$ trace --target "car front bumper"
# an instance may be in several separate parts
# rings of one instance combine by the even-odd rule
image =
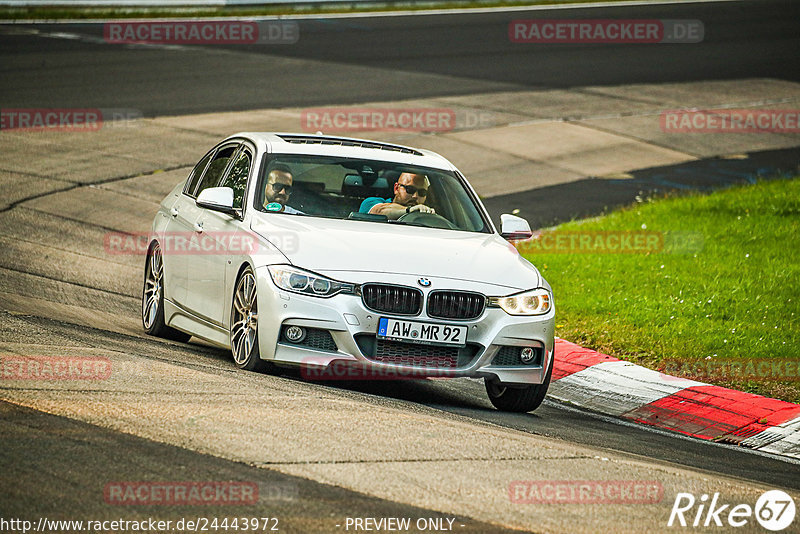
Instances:
[[[554,308],[542,316],[513,316],[498,308],[486,308],[478,318],[471,320],[444,320],[427,316],[425,312],[413,317],[405,317],[369,310],[358,295],[340,294],[326,299],[292,293],[276,288],[266,267],[257,269],[259,322],[259,345],[261,357],[279,364],[299,365],[308,378],[399,377],[486,377],[513,384],[538,384],[544,381],[547,369],[551,366],[554,352]],[[467,327],[467,349],[460,351],[456,366],[442,366],[431,360],[422,365],[415,359],[413,364],[379,361],[371,351],[380,317],[387,317]],[[289,342],[283,332],[287,326],[300,326],[311,332],[328,332],[335,348],[329,342],[313,345]],[[344,375],[318,372],[331,365],[350,362],[362,370],[370,369],[369,373]],[[437,347],[404,343],[392,346],[407,352],[440,354],[449,352]],[[381,275],[379,282],[414,287],[416,277],[405,275]],[[537,357],[528,365],[514,359],[514,354],[526,346],[537,350]],[[485,293],[492,290],[485,285],[459,281],[457,289]],[[433,279],[440,288],[449,281]]]

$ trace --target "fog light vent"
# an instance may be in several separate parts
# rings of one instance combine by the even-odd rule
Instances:
[[[306,332],[304,328],[297,326],[290,326],[285,329],[284,334],[287,340],[293,343],[298,343],[305,339],[306,335]]]
[[[543,364],[544,349],[540,346],[521,347],[519,346],[502,346],[495,356],[492,361],[493,366],[511,367],[516,366],[526,366],[537,367]]]
[[[531,362],[536,356],[535,351],[530,347],[524,347],[520,352],[520,359],[523,363],[527,364]]]

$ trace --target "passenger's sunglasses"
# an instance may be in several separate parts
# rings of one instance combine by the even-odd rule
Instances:
[[[283,183],[276,182],[271,184],[270,184],[274,190],[278,193],[284,191],[288,194],[290,194],[292,190],[292,185],[285,184]]]
[[[428,190],[422,188],[418,188],[414,186],[402,184],[397,184],[404,188],[409,195],[413,195],[416,193],[421,197],[427,196]]]

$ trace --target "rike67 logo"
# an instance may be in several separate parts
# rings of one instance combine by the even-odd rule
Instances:
[[[791,496],[780,490],[770,490],[760,495],[753,508],[748,504],[722,504],[719,499],[720,494],[715,492],[709,503],[709,495],[704,494],[698,499],[690,493],[678,493],[672,508],[667,526],[696,527],[742,527],[751,523],[753,517],[761,527],[770,531],[782,531],[793,524],[796,513],[795,503]]]

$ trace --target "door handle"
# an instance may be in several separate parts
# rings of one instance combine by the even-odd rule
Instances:
[[[203,223],[201,222],[196,222],[194,226],[194,230],[199,233],[202,233],[203,231]]]
[[[170,210],[170,215],[171,213],[172,217],[177,217],[179,213],[179,211],[176,207],[172,207]]]

